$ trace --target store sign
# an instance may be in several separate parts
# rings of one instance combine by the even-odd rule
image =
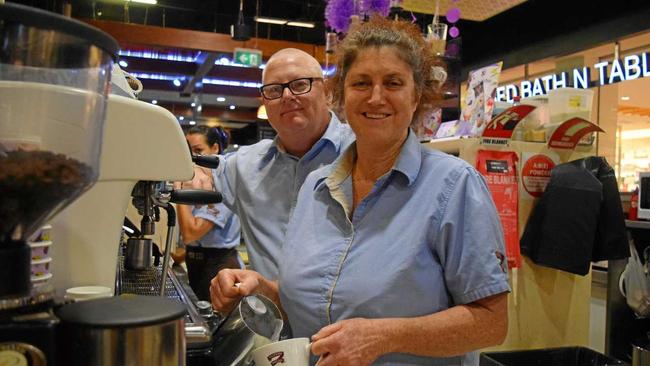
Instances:
[[[257,67],[261,64],[262,60],[262,51],[257,49],[235,48],[234,53],[233,61],[237,63],[251,67]]]
[[[553,89],[570,87],[577,88],[586,89],[590,87],[591,76],[595,73],[597,77],[596,83],[601,86],[644,77],[650,76],[649,53],[643,53],[639,55],[629,55],[622,59],[617,59],[610,62],[605,61],[594,64],[592,68],[588,67],[576,68],[567,72],[563,72],[556,74],[546,75],[536,79],[523,81],[518,85],[512,84],[501,86],[496,89],[496,100],[510,103],[514,103],[514,98],[518,96],[522,98],[544,95]]]

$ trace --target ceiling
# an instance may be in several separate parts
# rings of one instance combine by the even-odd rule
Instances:
[[[223,52],[211,47],[211,40],[230,41],[230,26],[237,22],[240,2],[236,0],[159,0],[156,6],[130,4],[126,7],[124,0],[67,0],[71,6],[71,13],[74,18],[106,25],[117,24],[130,31],[118,38],[125,54],[120,59],[126,63],[125,70],[135,74],[144,83],[144,90],[140,96],[142,100],[155,100],[178,116],[183,116],[184,122],[201,117],[203,121],[217,121],[235,129],[257,120],[255,112],[260,103],[255,85],[261,81],[261,69],[230,66],[225,63],[233,57],[231,52]],[[479,64],[490,56],[499,55],[617,17],[624,16],[650,6],[648,0],[630,0],[614,3],[607,0],[592,0],[587,7],[583,1],[548,0],[440,0],[440,13],[444,15],[450,6],[457,6],[461,11],[461,20],[454,24],[460,29],[460,37],[455,40],[462,44],[461,60],[464,65]],[[243,0],[243,14],[245,23],[251,25],[254,40],[273,42],[277,45],[290,44],[314,45],[314,50],[323,48],[326,33],[324,14],[327,0]],[[434,0],[403,0],[405,8],[397,14],[404,19],[413,19],[423,29],[432,19]],[[201,31],[190,33],[173,46],[160,47],[160,42],[147,43],[146,37],[130,42],[135,30],[157,30],[160,38],[176,29]],[[314,22],[313,29],[255,23],[252,18],[256,15]],[[64,0],[20,0],[16,2],[58,12],[62,12]],[[228,47],[258,47],[257,41],[239,44],[231,42]],[[197,46],[196,39],[204,36],[207,42],[205,47]],[[179,85],[173,85],[174,79],[179,79]],[[220,84],[201,82],[211,80]],[[264,59],[270,55],[265,50]]]
[[[461,18],[466,20],[477,21],[483,21],[513,7],[527,1],[525,0],[493,0],[489,1],[481,0],[466,0],[462,1],[456,0],[440,0],[436,1],[430,0],[402,0],[402,6],[407,10],[424,14],[434,14],[437,6],[439,15],[443,16],[447,13],[449,9],[456,8],[460,9]]]

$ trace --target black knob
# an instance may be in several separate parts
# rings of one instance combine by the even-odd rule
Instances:
[[[170,202],[179,204],[194,205],[213,204],[222,202],[222,195],[218,192],[214,191],[191,189],[184,189],[182,190],[175,190],[171,192]]]
[[[216,169],[219,165],[219,160],[218,156],[214,155],[205,155],[207,156],[199,155],[193,156],[195,155],[192,156],[192,161],[198,165],[204,167],[212,169]]]

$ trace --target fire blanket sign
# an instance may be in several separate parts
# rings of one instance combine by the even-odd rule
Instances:
[[[516,167],[517,161],[517,156],[515,152],[503,151],[479,150],[477,154],[477,169],[485,178],[493,198],[499,216],[503,231],[509,268],[519,268],[521,265],[521,257],[519,245],[518,224],[518,192],[517,171]]]

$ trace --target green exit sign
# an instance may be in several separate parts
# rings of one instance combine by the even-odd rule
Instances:
[[[261,50],[253,49],[239,48],[235,48],[234,53],[234,57],[233,61],[237,63],[245,65],[251,67],[258,67],[262,62],[262,54]]]

